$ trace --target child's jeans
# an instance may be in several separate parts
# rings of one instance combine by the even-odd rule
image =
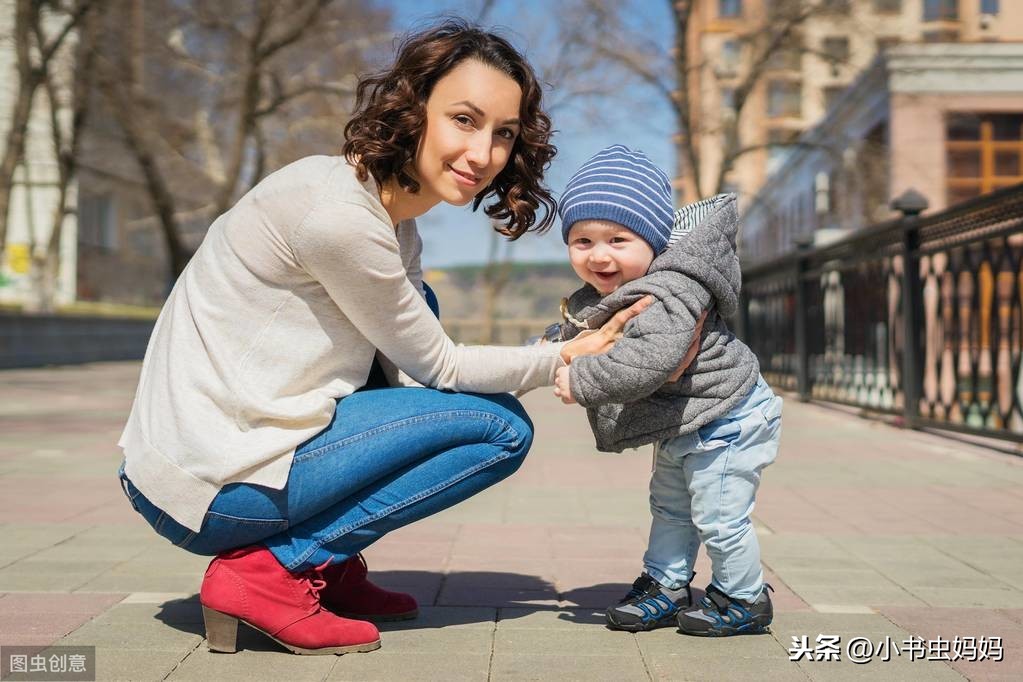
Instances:
[[[645,571],[665,587],[678,588],[690,581],[700,542],[704,544],[712,564],[712,584],[734,599],[754,600],[764,587],[759,544],[750,519],[762,469],[775,460],[780,436],[782,402],[761,377],[743,402],[729,413],[692,433],[661,442],[655,452],[655,468],[650,485],[650,505],[653,516],[648,549],[644,557]]]

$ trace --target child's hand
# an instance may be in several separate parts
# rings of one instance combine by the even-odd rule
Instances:
[[[556,370],[555,385],[554,394],[561,399],[564,404],[575,404],[576,400],[572,396],[570,388],[570,374],[568,366],[563,366]]]

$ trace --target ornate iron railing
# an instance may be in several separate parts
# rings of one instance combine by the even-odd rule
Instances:
[[[934,215],[918,218],[919,206],[906,206],[903,218],[856,231],[838,242],[813,249],[804,248],[778,260],[744,269],[743,305],[738,322],[739,333],[760,357],[762,372],[771,384],[798,392],[802,399],[839,402],[904,416],[906,425],[938,427],[1023,442],[1023,184],[969,201]]]

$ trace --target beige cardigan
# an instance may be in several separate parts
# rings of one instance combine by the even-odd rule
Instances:
[[[286,484],[295,447],[323,429],[333,416],[336,401],[363,386],[377,350],[415,382],[440,389],[494,393],[551,385],[560,360],[558,344],[526,347],[457,346],[448,338],[421,295],[420,242],[414,220],[392,225],[372,181],[362,184],[344,158],[317,156],[295,162],[267,177],[215,222],[166,301],[149,342],[131,414],[119,443],[125,454],[127,476],[150,501],[186,527],[198,532],[210,503],[225,483],[244,482],[280,489]]]

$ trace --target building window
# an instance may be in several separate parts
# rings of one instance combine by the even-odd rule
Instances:
[[[778,129],[768,129],[768,150],[767,171],[769,174],[775,172],[791,154],[793,150],[793,145],[798,138],[800,133],[798,130]]]
[[[902,4],[901,0],[874,0],[873,5],[875,12],[882,14],[897,14],[901,12],[902,8]]]
[[[117,212],[114,198],[110,195],[85,195],[80,198],[77,211],[78,217],[78,240],[80,244],[92,246],[111,251],[116,250],[118,246],[117,231]]]
[[[980,14],[997,15],[999,12],[999,0],[980,0]]]
[[[720,59],[718,73],[719,76],[726,76],[735,75],[738,70],[741,54],[741,46],[738,40],[732,39],[728,39],[723,42],[721,46]]]
[[[924,21],[958,20],[958,0],[924,0]]]
[[[869,221],[883,220],[888,214],[890,172],[889,159],[888,131],[886,123],[880,123],[865,136],[859,147],[857,169],[860,179],[861,197],[861,213]]]
[[[718,16],[721,18],[737,18],[742,16],[742,4],[741,0],[718,0]]]
[[[734,116],[735,112],[735,89],[728,87],[721,89],[721,105],[722,113]]]
[[[956,114],[950,116],[946,122],[947,200],[949,205],[1005,187],[1023,182],[1023,114]]]
[[[847,62],[849,58],[849,41],[847,37],[841,36],[823,38],[822,44],[822,53],[827,60],[833,64],[842,64]]]
[[[801,117],[801,83],[783,80],[771,80],[768,84],[768,117]]]

